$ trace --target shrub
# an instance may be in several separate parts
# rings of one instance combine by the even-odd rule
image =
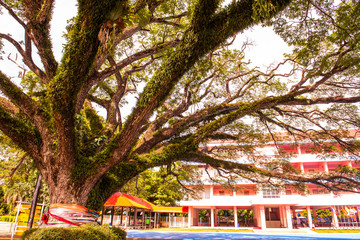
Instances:
[[[58,227],[40,228],[36,228],[26,231],[23,236],[23,240],[67,240],[71,239],[76,240],[126,240],[126,233],[123,229],[113,227],[89,225],[85,227]]]
[[[0,222],[14,222],[15,220],[15,216],[0,216]]]

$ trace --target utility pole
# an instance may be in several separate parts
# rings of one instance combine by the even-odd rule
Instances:
[[[37,200],[40,192],[42,177],[40,173],[39,173],[36,184],[33,196],[33,198],[29,215],[28,225],[27,228],[28,230],[32,228],[33,223],[36,210],[37,204]]]

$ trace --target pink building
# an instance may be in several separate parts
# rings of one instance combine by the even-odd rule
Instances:
[[[360,194],[348,192],[335,193],[327,191],[313,184],[307,184],[309,192],[305,194],[285,186],[282,190],[276,189],[263,188],[251,181],[242,179],[236,180],[233,188],[216,183],[209,179],[217,176],[217,171],[211,168],[205,169],[205,165],[198,164],[199,169],[202,173],[203,190],[200,194],[200,199],[181,200],[180,205],[188,208],[188,227],[197,226],[206,226],[215,227],[219,226],[240,227],[252,227],[261,229],[272,228],[286,228],[290,229],[302,227],[309,228],[327,227],[338,228],[360,228]],[[293,167],[305,174],[310,174],[314,172],[328,172],[333,171],[340,165],[345,165],[360,169],[360,164],[355,156],[345,154],[338,156],[318,157],[309,151],[313,144],[304,141],[294,148],[293,143],[284,142],[277,146],[291,155],[287,160]],[[277,150],[275,146],[270,144],[265,144],[257,147],[257,151],[269,157],[276,154]],[[203,147],[208,149],[230,145],[230,142],[212,142]],[[248,161],[240,153],[237,161]]]

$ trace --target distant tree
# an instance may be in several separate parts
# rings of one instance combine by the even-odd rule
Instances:
[[[317,217],[320,218],[332,218],[332,213],[330,209],[319,209],[317,210],[316,211]]]
[[[301,175],[280,160],[264,169],[257,165],[229,161],[227,157],[199,150],[199,145],[210,140],[227,139],[247,143],[280,140],[273,131],[286,130],[293,140],[310,139],[323,149],[327,149],[320,139],[335,139],[345,151],[352,152],[358,150],[348,141],[342,141],[347,135],[346,129],[359,126],[357,105],[350,105],[359,101],[359,1],[334,2],[330,1],[295,1],[278,20],[277,31],[294,46],[295,51],[283,63],[291,63],[292,68],[284,71],[280,64],[265,71],[250,67],[244,60],[244,49],[229,50],[230,39],[238,33],[275,16],[290,4],[290,0],[237,0],[227,3],[217,0],[178,1],[174,0],[97,1],[79,0],[77,15],[70,21],[66,34],[67,43],[64,47],[61,62],[57,62],[54,56],[50,31],[54,0],[28,1],[0,0],[1,11],[13,17],[24,30],[24,40],[17,40],[5,33],[0,33],[2,43],[14,46],[26,66],[21,83],[0,72],[0,130],[15,144],[32,158],[49,189],[50,203],[76,203],[98,209],[109,196],[141,172],[154,167],[168,165],[177,160],[201,162],[225,172],[230,172],[257,182],[268,182],[274,179],[296,182],[311,182],[335,191],[350,190],[358,186],[357,173],[353,168],[319,176]],[[249,145],[239,144],[243,151],[251,151]],[[104,119],[97,111],[98,107],[106,111]],[[127,115],[130,101],[135,105]]]
[[[0,172],[1,201],[2,202],[9,205],[9,207],[16,205],[16,201],[20,201],[21,200],[29,202],[32,200],[36,182],[39,172],[36,167],[33,160],[25,153],[11,143],[7,137],[2,136],[0,143],[1,159]],[[46,185],[42,185],[41,194],[40,192],[39,201],[48,201],[48,193]]]
[[[192,194],[196,197],[194,192],[187,191],[183,185],[184,181],[188,183],[193,182],[197,182],[197,174],[195,166],[183,166],[178,162],[166,167],[161,167],[158,169],[150,169],[140,174],[125,185],[121,190],[121,191],[147,200],[159,206],[176,206],[178,201],[182,200],[188,195]]]
[[[11,210],[11,205],[7,204],[4,200],[4,193],[3,188],[0,184],[0,215],[8,214]]]

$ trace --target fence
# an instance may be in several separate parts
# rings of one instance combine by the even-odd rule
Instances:
[[[183,228],[188,226],[188,219],[187,217],[183,217],[167,216],[163,216],[161,217],[160,218],[160,226],[165,227],[181,227]]]

